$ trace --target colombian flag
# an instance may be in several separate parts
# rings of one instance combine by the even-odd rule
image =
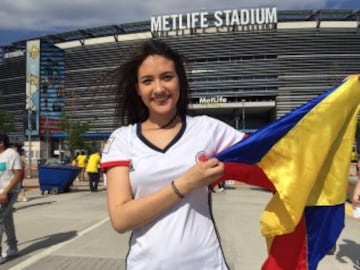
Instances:
[[[319,262],[334,245],[344,226],[345,209],[345,201],[349,167],[356,126],[360,108],[360,75],[354,75],[347,78],[340,84],[252,134],[215,157],[225,162],[225,176],[221,179],[232,179],[269,189],[273,192],[273,196],[262,214],[261,221],[261,233],[266,237],[269,255],[262,268],[264,270],[315,270]]]

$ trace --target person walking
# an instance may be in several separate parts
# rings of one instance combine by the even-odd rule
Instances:
[[[78,152],[77,151],[72,159],[71,164],[73,166],[77,166],[77,158],[80,153]]]
[[[28,200],[26,196],[26,193],[24,185],[25,175],[25,164],[26,164],[24,155],[23,154],[24,150],[23,152],[22,146],[20,143],[16,143],[12,145],[13,149],[17,151],[20,156],[21,162],[21,172],[20,183],[21,189],[18,198],[19,201],[27,202]]]
[[[0,249],[0,263],[2,263],[8,258],[18,255],[17,241],[13,216],[13,206],[17,199],[20,188],[21,174],[21,163],[20,156],[15,150],[10,147],[9,138],[5,133],[0,133],[0,246],[2,244],[3,231],[6,232],[8,248],[7,252],[3,252],[1,246]]]
[[[85,170],[87,162],[87,156],[84,150],[81,150],[80,154],[76,156],[76,165],[81,168],[79,175],[79,181],[85,181]]]
[[[101,151],[99,150],[97,150],[92,154],[90,156],[87,164],[86,171],[89,177],[89,183],[90,191],[93,192],[97,191],[98,189],[98,185],[100,178],[100,169]]]
[[[225,189],[225,181],[220,181],[222,182],[219,182],[217,191],[219,192],[223,192]]]
[[[116,129],[111,135],[103,149],[101,165],[107,176],[107,205],[113,228],[120,233],[132,231],[126,263],[127,270],[166,270],[171,269],[194,270],[222,270],[229,269],[223,253],[211,210],[211,196],[207,186],[224,175],[224,164],[212,156],[241,140],[244,134],[221,121],[207,116],[199,116],[193,117],[188,114],[188,100],[189,86],[185,70],[183,57],[164,42],[157,40],[147,40],[133,57],[110,74],[109,81],[117,81],[116,109],[118,119],[127,119],[129,124]]]

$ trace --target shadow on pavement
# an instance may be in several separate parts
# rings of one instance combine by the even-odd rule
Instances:
[[[225,190],[229,189],[230,190],[236,189],[236,187],[234,186],[225,185],[224,188]]]
[[[340,262],[342,263],[346,263],[346,259],[345,261],[344,258],[347,258],[351,260],[351,261],[355,266],[356,262],[360,259],[360,244],[355,242],[355,241],[347,239],[342,239],[343,243],[338,243],[338,247],[337,248],[338,250],[336,254],[336,259]]]
[[[29,208],[38,206],[42,205],[53,204],[51,203],[56,203],[56,201],[47,201],[47,202],[31,203],[25,204],[27,205],[22,205],[20,206],[16,205],[15,210],[15,211],[19,211],[20,210]]]
[[[11,262],[9,261],[15,260],[22,256],[28,255],[33,252],[42,249],[44,249],[69,240],[77,236],[77,231],[69,231],[69,232],[53,234],[54,235],[49,235],[38,238],[32,239],[34,240],[18,243],[20,246],[25,244],[32,243],[25,248],[23,249],[19,248],[19,255],[15,257],[7,259],[6,262]]]
[[[43,236],[44,237],[34,239],[30,241],[18,243],[21,245],[31,242],[33,243],[31,244],[25,248],[20,250],[20,255],[25,255],[34,251],[52,246],[62,242],[64,242],[77,236],[77,231],[68,231],[70,232],[59,233],[51,235]]]
[[[272,191],[268,189],[260,187],[254,186],[250,186],[250,190],[262,191],[268,193],[272,193]]]

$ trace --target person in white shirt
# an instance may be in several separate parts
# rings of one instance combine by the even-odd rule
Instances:
[[[11,148],[10,145],[8,136],[4,133],[0,133],[0,243],[1,245],[4,231],[5,230],[7,238],[7,242],[9,249],[5,252],[1,252],[0,263],[2,263],[8,258],[18,255],[17,241],[13,216],[13,206],[17,199],[20,190],[21,170],[22,169],[20,156],[17,151]]]

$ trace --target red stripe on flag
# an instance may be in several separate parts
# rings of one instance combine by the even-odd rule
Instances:
[[[307,247],[306,226],[304,216],[303,216],[296,228],[294,232],[287,234],[275,236],[271,245],[269,255],[262,267],[262,270],[308,270],[307,261]]]
[[[101,163],[101,168],[104,172],[105,171],[110,168],[113,167],[121,166],[130,167],[130,161],[110,161],[112,162],[107,162]]]
[[[262,187],[270,190],[275,191],[273,184],[269,180],[261,168],[256,165],[251,165],[243,163],[233,162],[224,162],[225,169],[224,167],[224,173],[223,177],[222,177],[212,184],[212,186],[216,186],[219,182],[227,180],[232,180],[239,181],[247,183],[251,185]]]

